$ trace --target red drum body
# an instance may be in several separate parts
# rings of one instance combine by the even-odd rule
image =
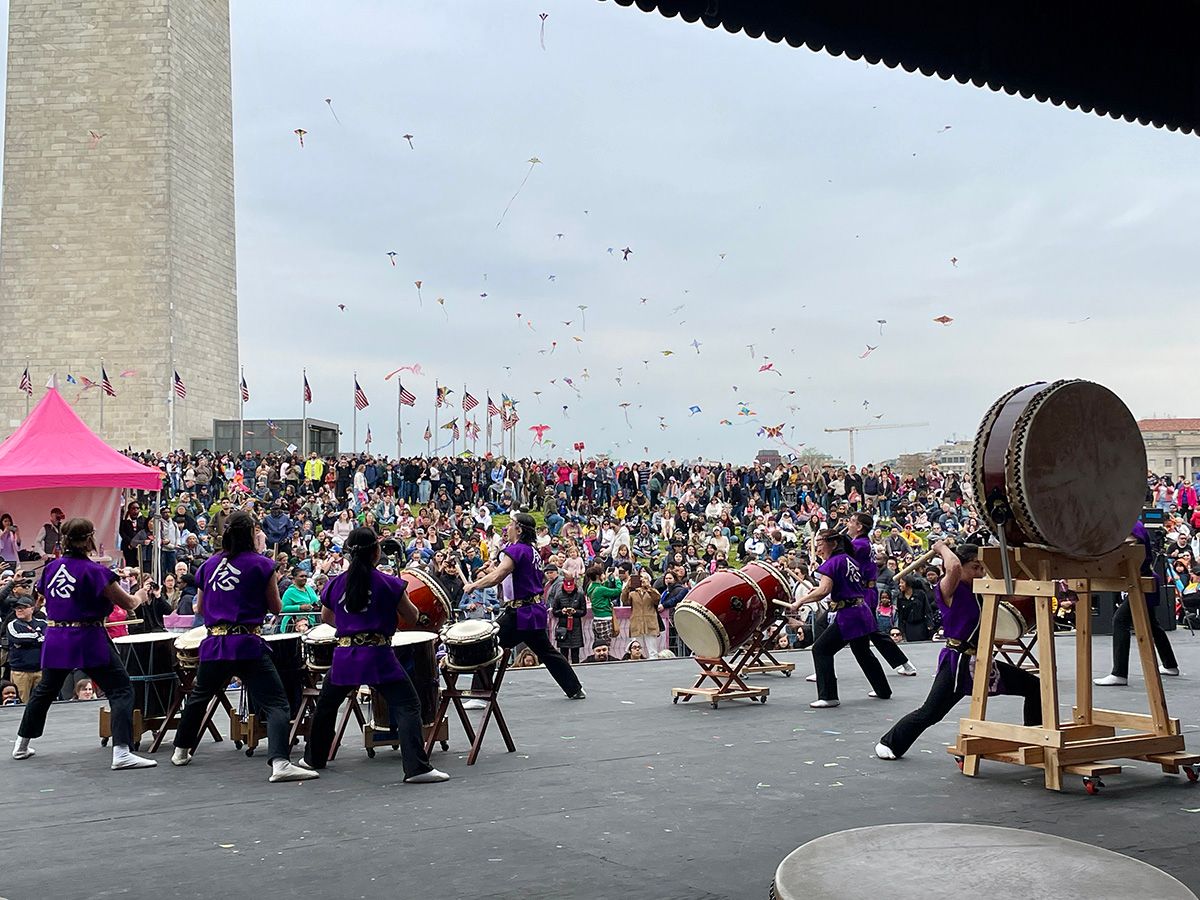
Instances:
[[[766,620],[768,601],[755,579],[739,570],[725,569],[714,573],[697,584],[675,608],[675,628],[684,642],[698,657],[709,658],[723,657],[742,644],[760,630]]]
[[[754,561],[744,566],[740,571],[756,583],[761,591],[768,605],[767,619],[773,618],[773,601],[792,603],[792,593],[794,589],[794,580],[783,569],[770,562],[762,561]]]
[[[407,585],[408,597],[417,608],[420,614],[417,624],[410,627],[401,622],[398,626],[398,630],[418,630],[438,632],[449,622],[453,621],[454,613],[449,597],[435,579],[423,571],[412,569],[403,569],[400,574]]]
[[[985,416],[976,435],[972,455],[973,490],[983,515],[998,533],[1000,518],[1009,545],[1044,545],[1072,558],[1098,558],[1122,545],[1139,516],[1146,491],[1146,458],[1143,439],[1135,419],[1119,397],[1103,386],[1080,379],[1049,383],[1041,382],[1014,389],[995,402]]]

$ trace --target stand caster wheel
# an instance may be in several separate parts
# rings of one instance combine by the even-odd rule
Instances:
[[[1199,772],[1195,766],[1184,766],[1183,769],[1188,781],[1194,783],[1200,778],[1200,770]]]
[[[449,745],[448,741],[443,741],[439,743],[441,748],[444,752],[449,750]]]
[[[392,751],[398,751],[400,745],[396,744],[392,744],[390,748],[394,750]]]
[[[783,673],[785,678],[790,678],[792,674],[792,672],[790,671],[786,671]]]
[[[1083,780],[1084,787],[1089,795],[1096,795],[1104,785],[1100,778],[1084,777]]]
[[[760,704],[765,704],[767,701],[767,697],[768,696],[764,695],[760,698]]]
[[[955,755],[954,758],[957,766],[960,771],[963,771],[965,762],[964,756],[959,755]]]
[[[292,740],[291,745],[292,746],[294,747],[299,745],[300,741],[299,737],[297,737]]]
[[[245,751],[245,755],[248,757],[253,757],[255,752],[254,748],[248,747]]]
[[[366,751],[367,756],[371,759],[375,758],[376,754],[376,750],[373,748],[367,748]]]
[[[672,698],[672,703],[677,705],[679,701],[679,697],[677,696]]]
[[[109,738],[105,737],[100,739],[100,745],[103,747],[107,747],[109,743]]]
[[[236,750],[238,750],[242,749],[243,745],[244,744],[240,741],[236,740],[234,742],[234,746]]]
[[[719,709],[718,708],[718,702],[713,700],[710,704],[713,710]]]

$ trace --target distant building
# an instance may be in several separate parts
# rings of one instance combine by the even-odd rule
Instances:
[[[212,440],[191,440],[191,451],[209,450],[219,453],[240,451],[258,453],[283,452],[293,445],[296,453],[316,451],[322,457],[338,455],[340,430],[338,424],[311,418],[305,419],[247,419],[240,423],[236,420],[214,420]],[[307,440],[303,439],[305,422],[308,428]],[[244,433],[239,438],[239,423]],[[386,448],[379,447],[377,452],[384,453]]]
[[[922,468],[926,468],[932,462],[933,458],[930,452],[900,454],[893,471],[902,476],[915,476]]]
[[[1148,469],[1159,475],[1195,477],[1200,470],[1200,418],[1154,418],[1139,420],[1137,423],[1142,435],[1146,451]]]
[[[773,468],[782,462],[782,457],[778,450],[774,449],[761,449],[755,457],[755,462],[765,467]]]
[[[931,454],[932,460],[943,473],[964,475],[969,473],[974,441],[956,441],[955,442],[943,444],[933,450]]]

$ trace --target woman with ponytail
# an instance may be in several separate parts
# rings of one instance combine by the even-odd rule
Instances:
[[[818,586],[789,606],[794,611],[803,605],[830,597],[827,625],[814,642],[812,648],[819,698],[810,704],[814,709],[840,706],[834,662],[834,655],[848,644],[872,687],[870,696],[879,699],[890,699],[891,690],[879,660],[872,653],[869,635],[877,630],[874,613],[863,600],[866,590],[861,571],[853,558],[853,548],[848,536],[825,528],[816,535],[815,544],[817,553],[824,561],[815,572],[820,578]]]
[[[348,559],[348,569],[330,580],[322,594],[322,621],[336,627],[337,641],[332,663],[319,696],[302,766],[312,769],[324,769],[333,741],[337,712],[342,702],[363,683],[369,685],[385,698],[396,729],[407,783],[431,783],[449,780],[449,775],[432,767],[424,749],[421,726],[421,709],[417,693],[390,645],[400,619],[410,626],[417,624],[419,612],[408,598],[405,581],[377,570],[382,550],[373,529],[364,525],[351,531],[343,545],[343,553]]]
[[[541,555],[533,548],[536,537],[536,522],[530,514],[522,512],[513,515],[504,532],[509,542],[499,554],[496,568],[463,587],[464,594],[503,583],[505,607],[498,621],[500,645],[508,650],[522,642],[534,652],[569,699],[585,699],[586,695],[569,662],[551,643],[547,633],[548,611],[543,601],[544,579]]]
[[[265,641],[260,636],[267,611],[278,615],[282,609],[274,561],[256,551],[257,523],[250,513],[239,509],[228,517],[222,539],[222,551],[209,558],[197,572],[196,612],[201,615],[209,633],[200,646],[197,674],[176,732],[172,762],[175,766],[188,766],[199,741],[200,727],[209,703],[236,676],[243,685],[258,715],[266,719],[271,783],[317,778],[317,774],[290,763],[290,703]]]

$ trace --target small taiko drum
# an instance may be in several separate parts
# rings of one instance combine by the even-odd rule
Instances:
[[[406,583],[408,597],[418,610],[420,614],[417,624],[410,627],[402,623],[397,626],[401,630],[420,630],[438,632],[448,623],[453,621],[454,611],[449,597],[441,586],[434,578],[421,570],[411,569],[403,569],[400,575]]]
[[[202,625],[193,628],[177,636],[174,641],[176,665],[182,671],[194,672],[197,668],[199,663],[200,646],[207,636],[207,628]]]
[[[972,481],[977,503],[995,530],[1003,529],[1008,545],[1043,545],[1073,558],[1097,558],[1119,547],[1130,533],[1142,507],[1146,491],[1146,457],[1142,435],[1132,414],[1116,394],[1101,385],[1079,379],[1049,383],[1039,382],[1014,389],[997,400],[982,419],[972,450]]]
[[[769,561],[753,561],[744,566],[740,572],[749,577],[758,585],[768,605],[767,615],[768,619],[772,617],[773,601],[792,603],[792,595],[794,588],[794,580],[787,572]]]
[[[435,633],[424,631],[405,631],[394,634],[392,638],[392,648],[398,660],[404,668],[420,700],[422,725],[431,725],[436,715],[440,693],[436,654],[436,645],[439,636]],[[395,727],[381,692],[372,691],[373,720],[377,728],[389,730]]]
[[[740,570],[722,569],[700,581],[675,608],[674,622],[676,630],[684,642],[698,657],[711,659],[725,656],[761,630],[766,619],[768,602],[762,589],[754,578]]]
[[[334,626],[323,623],[309,629],[302,637],[304,662],[308,669],[315,672],[326,672],[332,667],[337,635]]]
[[[1031,610],[1029,618],[1012,600],[1016,597],[1009,600],[999,601],[996,613],[996,624],[994,640],[997,643],[1012,643],[1019,640],[1032,629],[1035,622]]]
[[[441,636],[446,648],[446,667],[456,671],[473,671],[493,665],[502,657],[503,651],[499,643],[499,626],[489,621],[472,619],[450,625],[442,630]]]

